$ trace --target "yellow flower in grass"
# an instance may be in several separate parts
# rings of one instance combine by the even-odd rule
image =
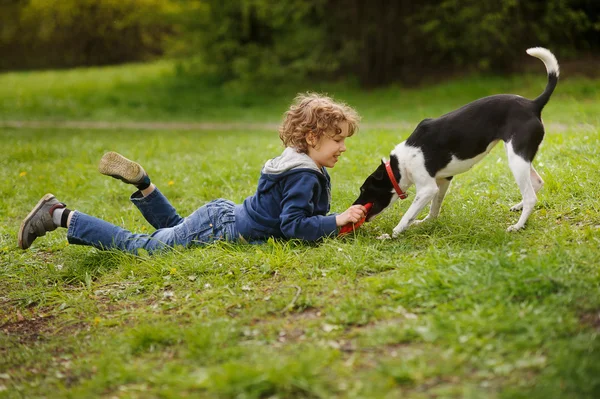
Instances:
[[[172,275],[176,274],[177,270],[175,267],[172,267],[170,270],[170,274]]]
[[[100,317],[97,316],[95,317],[93,322],[96,327],[100,322],[101,321]]]
[[[27,175],[27,172],[25,171],[23,171],[19,173],[19,177],[23,177]]]
[[[168,183],[169,186],[171,186],[175,184],[176,183],[172,180],[171,179]]]

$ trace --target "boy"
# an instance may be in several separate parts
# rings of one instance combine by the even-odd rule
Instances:
[[[330,208],[330,179],[326,169],[334,167],[340,155],[346,151],[345,139],[353,135],[358,128],[359,116],[352,108],[319,94],[298,95],[286,114],[278,135],[286,148],[280,156],[266,162],[262,170],[256,193],[239,205],[223,199],[217,199],[201,207],[186,218],[181,217],[153,183],[140,165],[114,152],[108,152],[102,158],[99,165],[100,172],[133,185],[138,189],[130,198],[150,224],[158,230],[151,234],[134,234],[120,227],[78,211],[72,211],[50,194],[46,194],[23,221],[18,234],[18,246],[23,249],[29,248],[35,239],[59,227],[67,228],[68,243],[93,246],[102,249],[117,249],[135,254],[140,247],[150,253],[179,245],[186,247],[205,244],[219,240],[260,242],[270,238],[296,238],[308,241],[315,241],[338,234],[339,227],[352,223],[356,223],[367,214],[363,205],[353,205],[341,214],[327,215]]]

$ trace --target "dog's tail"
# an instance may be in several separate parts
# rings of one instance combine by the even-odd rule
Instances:
[[[532,101],[539,109],[541,111],[549,100],[558,82],[559,70],[559,66],[556,57],[547,49],[540,47],[534,47],[526,50],[527,53],[532,56],[540,59],[546,66],[548,77],[548,82],[546,87],[542,94]]]

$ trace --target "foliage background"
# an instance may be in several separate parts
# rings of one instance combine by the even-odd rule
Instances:
[[[523,49],[538,45],[550,48],[563,61],[593,57],[600,55],[600,3],[594,0],[550,0],[546,1],[488,0],[424,0],[417,3],[412,1],[318,0],[281,2],[273,0],[5,0],[0,7],[0,69],[63,68],[77,66],[114,64],[166,56],[181,58],[180,71],[191,75],[210,74],[217,83],[272,84],[304,79],[321,80],[356,79],[365,86],[378,86],[397,81],[414,83],[444,75],[476,71],[500,73],[511,72],[523,63]]]

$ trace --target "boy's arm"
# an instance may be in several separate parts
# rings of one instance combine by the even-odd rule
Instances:
[[[320,184],[317,176],[308,173],[306,174],[299,174],[290,176],[285,183],[282,195],[282,212],[280,216],[282,233],[288,238],[297,238],[309,241],[315,241],[328,236],[337,235],[336,215],[315,215],[315,205],[312,198],[316,190],[326,190]]]

